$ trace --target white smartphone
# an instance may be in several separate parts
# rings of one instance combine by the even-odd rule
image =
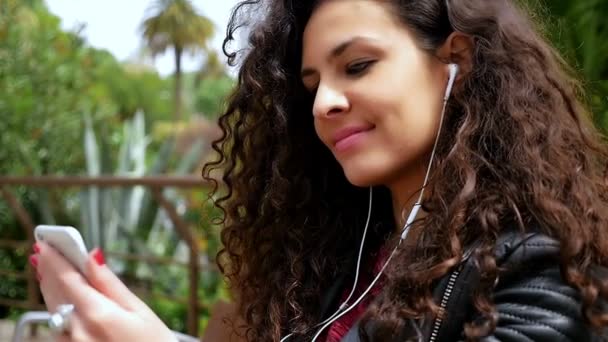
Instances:
[[[35,229],[34,234],[36,241],[44,242],[50,245],[62,254],[67,259],[85,276],[85,267],[88,254],[84,241],[78,230],[73,227],[69,226],[43,225],[38,225]]]

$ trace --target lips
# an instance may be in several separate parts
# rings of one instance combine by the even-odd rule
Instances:
[[[334,146],[335,146],[349,138],[360,133],[366,132],[369,131],[375,127],[368,125],[366,126],[353,126],[344,128],[339,130],[334,134],[333,139]]]

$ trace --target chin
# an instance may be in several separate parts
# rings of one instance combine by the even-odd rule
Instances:
[[[350,166],[346,167],[343,166],[344,175],[349,182],[353,185],[359,187],[367,187],[382,184],[383,174],[381,171],[376,168],[362,167],[354,167]]]
[[[394,159],[388,155],[378,151],[373,151],[369,153],[359,153],[347,155],[337,159],[347,180],[353,185],[359,187],[367,187],[385,184],[395,172],[399,168]]]

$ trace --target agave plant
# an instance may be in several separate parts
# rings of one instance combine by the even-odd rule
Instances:
[[[45,190],[36,191],[36,211],[44,222],[48,224],[69,222],[79,228],[88,247],[101,246],[105,251],[168,258],[185,263],[189,257],[189,246],[181,240],[168,216],[156,202],[148,189],[142,186],[101,188],[90,186],[76,192],[62,191],[62,197]],[[83,146],[85,153],[87,175],[91,177],[106,175],[137,177],[166,174],[179,175],[191,174],[199,162],[205,147],[203,139],[195,140],[183,154],[178,156],[175,139],[168,138],[157,148],[153,148],[151,135],[146,134],[145,115],[139,111],[131,120],[125,122],[121,132],[115,133],[118,137],[96,132],[92,118],[84,117],[84,137]],[[181,265],[165,266],[161,270],[143,262],[127,261],[114,257],[109,252],[107,262],[137,292],[144,286],[153,293],[163,292],[184,298],[189,288],[187,270]],[[219,298],[227,299],[228,295],[223,285],[221,276],[215,271],[206,271],[203,265],[212,263],[207,253],[201,253],[198,261],[203,267],[199,275],[200,284],[199,295],[203,303],[212,303]],[[185,304],[155,296],[148,298],[148,304],[159,311],[159,315],[173,329],[184,331],[185,327]],[[180,215],[192,215],[193,211],[187,211],[194,198],[205,198],[206,194],[193,191],[181,192],[171,188],[165,188],[162,195],[174,205]],[[211,223],[196,225],[204,235],[206,240],[217,246],[219,242]],[[119,152],[113,158],[110,140],[119,140]],[[204,210],[210,212],[214,207],[201,208],[206,203],[197,203],[197,214]],[[208,312],[202,311],[200,320],[208,320]],[[206,243],[199,243],[204,250]],[[98,131],[104,127],[96,127]]]
[[[149,190],[142,186],[136,186],[128,188],[100,188],[92,186],[82,189],[79,195],[80,230],[88,246],[99,246],[112,252],[175,257],[183,260],[186,255],[187,247],[180,239],[175,230],[171,221],[154,200]],[[174,150],[174,138],[167,139],[155,154],[148,148],[151,140],[145,131],[145,118],[143,112],[139,112],[130,120],[125,122],[122,132],[121,143],[113,174],[117,176],[139,177],[163,174],[169,171]],[[112,161],[108,152],[108,143],[103,139],[98,139],[91,118],[85,117],[84,144],[87,174],[91,177],[99,176],[112,167]],[[203,140],[199,139],[190,148],[187,153],[178,160],[174,169],[170,169],[173,175],[183,175],[190,174],[196,166],[204,147]],[[146,265],[109,258],[109,262],[117,272],[127,273],[141,277],[150,274],[150,268]],[[173,203],[179,212],[183,213],[187,200],[174,189],[168,188],[163,190],[163,196]],[[41,203],[42,212],[45,205]]]

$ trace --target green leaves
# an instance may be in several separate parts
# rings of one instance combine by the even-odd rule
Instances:
[[[155,13],[142,22],[143,37],[149,50],[155,56],[164,52],[168,49],[172,48],[175,60],[174,89],[174,116],[176,121],[182,120],[182,112],[183,96],[182,91],[183,85],[181,65],[181,60],[185,52],[195,53],[202,50],[207,50],[207,43],[214,34],[214,26],[211,20],[199,14],[189,0],[157,0],[149,10]]]
[[[553,17],[550,23],[546,23],[549,37],[573,65],[584,80],[590,105],[596,123],[604,132],[608,132],[608,19],[608,1],[602,0],[579,0],[575,1],[549,0],[542,2],[538,0],[526,0],[532,7],[547,6],[549,12]]]
[[[217,118],[223,112],[225,105],[224,99],[225,101],[227,95],[234,88],[234,80],[226,75],[219,77],[211,77],[203,79],[200,84],[195,95],[195,109],[206,117],[213,119]]]
[[[0,174],[77,174],[84,170],[85,162],[83,151],[79,143],[83,138],[83,116],[89,115],[94,126],[104,126],[107,133],[116,130],[122,121],[133,116],[138,109],[144,109],[153,120],[165,119],[171,115],[171,80],[164,80],[153,70],[123,66],[109,52],[89,47],[78,32],[66,32],[61,29],[59,19],[50,13],[42,1],[5,0],[0,3],[0,90],[0,169]]]
[[[177,150],[172,139],[154,138],[146,133],[160,122],[172,118],[172,78],[162,79],[155,70],[142,63],[121,64],[107,51],[89,47],[78,30],[71,32],[62,31],[59,18],[50,13],[42,0],[0,0],[0,147],[0,175],[88,175],[113,174],[137,176],[172,172],[177,175],[192,174],[209,145],[195,140],[190,148]],[[184,247],[163,210],[159,208],[146,189],[139,187],[121,189],[89,188],[40,190],[24,187],[16,187],[12,190],[36,222],[67,224],[81,228],[90,246],[100,245],[114,251],[170,256],[179,256]],[[117,262],[121,271],[154,284],[159,288],[184,297],[187,284],[186,269],[176,266],[166,267],[167,272],[158,272],[158,265],[144,265],[138,262]],[[190,190],[186,192],[167,189],[163,195],[175,204],[193,229],[205,232],[200,246],[217,246],[217,236],[210,232],[214,227],[200,224],[201,207],[207,197],[204,191]],[[23,239],[23,233],[5,202],[0,200],[0,234],[2,238]],[[27,251],[10,251],[0,248],[0,268],[20,270],[25,266]],[[21,281],[3,280],[0,287],[0,297],[23,298],[25,286]],[[188,95],[194,97],[194,81],[189,81]],[[208,74],[218,75],[216,62]],[[221,278],[208,287],[220,287]],[[176,281],[181,281],[184,287],[175,288]],[[208,105],[221,102],[221,95]],[[185,305],[176,303],[181,313]],[[211,21],[205,32],[210,36]],[[221,94],[211,90],[209,94]],[[181,316],[174,320],[183,321]]]
[[[207,49],[207,43],[213,35],[215,30],[212,21],[206,17],[199,14],[189,0],[158,0],[148,9],[154,14],[143,21],[142,26],[143,36],[153,55],[161,54],[171,47],[177,48],[183,51],[188,51],[195,52],[201,49]]]

